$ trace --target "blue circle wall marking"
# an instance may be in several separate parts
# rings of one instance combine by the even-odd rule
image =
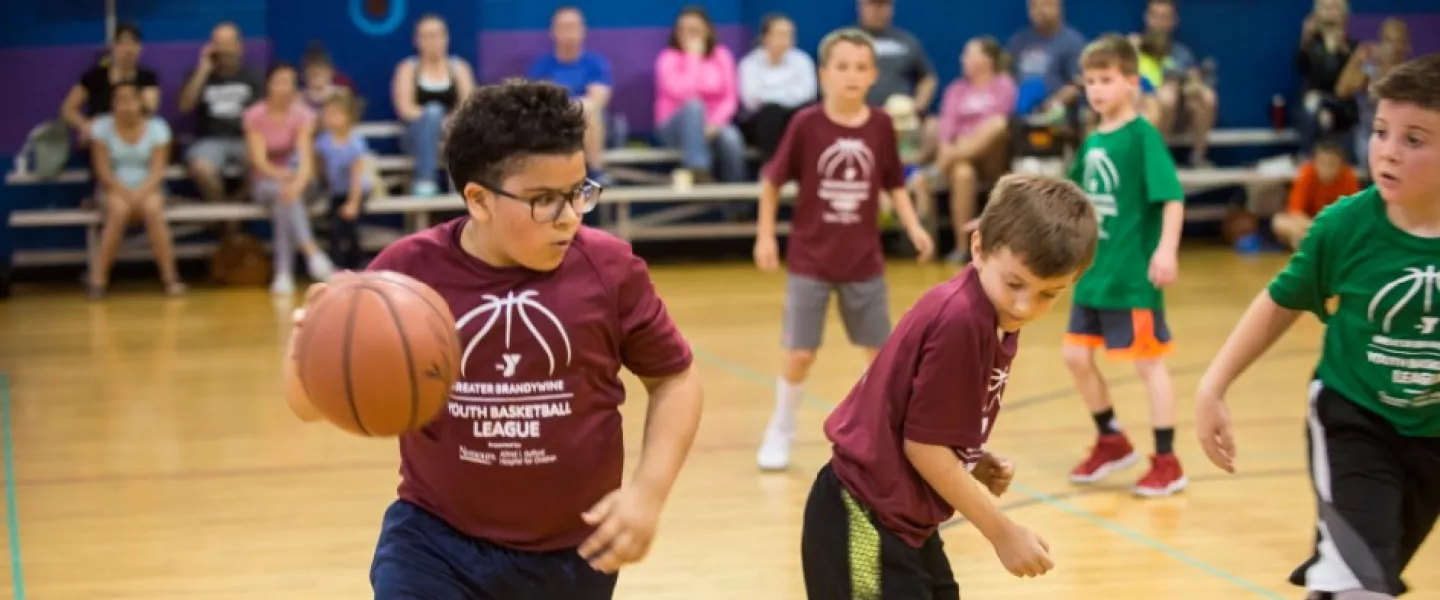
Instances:
[[[349,0],[349,14],[354,26],[362,32],[372,36],[380,36],[387,35],[395,31],[403,21],[406,11],[405,0],[389,0],[389,10],[382,22],[374,22],[364,14],[362,3],[366,0]]]

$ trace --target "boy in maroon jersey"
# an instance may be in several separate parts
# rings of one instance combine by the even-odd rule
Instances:
[[[602,187],[587,179],[583,145],[586,117],[562,87],[544,83],[509,82],[478,89],[452,118],[444,155],[456,189],[461,191],[468,215],[406,237],[384,249],[369,268],[404,273],[436,289],[456,316],[462,347],[461,375],[441,416],[420,431],[401,436],[399,498],[385,513],[370,577],[376,599],[611,599],[618,569],[646,555],[663,505],[688,452],[698,425],[702,398],[690,351],[654,290],[645,264],[623,241],[581,225],[581,216],[597,204]],[[618,373],[623,366],[638,375],[650,393],[643,451],[631,480],[622,486],[623,451],[620,406],[626,394]],[[305,399],[290,399],[304,411]]]
[[[819,473],[807,501],[802,538],[803,568],[809,600],[868,598],[959,599],[959,591],[936,529],[957,510],[990,541],[1003,565],[1015,576],[1040,576],[1053,567],[1046,544],[1038,535],[1001,513],[981,487],[998,496],[1006,491],[1015,471],[1008,461],[986,450],[1017,350],[1020,326],[1045,314],[1094,258],[1098,235],[1095,213],[1083,191],[1072,183],[1038,176],[1012,175],[1001,178],[970,242],[973,261],[953,279],[930,290],[904,316],[867,371],[825,423],[825,433],[834,446],[832,459]]]
[[[803,385],[820,345],[831,296],[838,294],[841,313],[850,341],[865,350],[867,359],[872,359],[891,331],[888,295],[878,229],[879,196],[882,191],[891,194],[898,215],[922,261],[928,260],[934,244],[918,219],[905,185],[894,125],[887,113],[867,107],[864,98],[878,75],[873,38],[859,29],[845,29],[827,35],[820,44],[820,82],[825,98],[821,104],[803,109],[794,115],[772,160],[764,167],[754,257],[758,268],[771,272],[779,267],[776,225],[780,187],[790,180],[799,181],[788,247],[789,271],[783,320],[782,344],[786,351],[782,375],[777,382],[776,405],[756,460],[761,469],[778,470],[788,467],[797,407],[803,397]]]

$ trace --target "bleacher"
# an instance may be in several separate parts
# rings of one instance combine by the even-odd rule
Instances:
[[[654,175],[654,171],[679,163],[679,153],[672,149],[648,147],[623,147],[606,151],[607,170],[636,174],[631,178],[645,183],[609,186],[603,194],[600,226],[627,240],[705,239],[754,236],[755,224],[695,220],[717,208],[716,203],[757,200],[759,183],[710,183],[679,188],[668,183],[668,177]],[[28,250],[15,252],[14,263],[18,266],[89,263],[98,239],[100,216],[96,210],[81,206],[12,211],[8,224],[15,228],[85,228],[86,234],[85,250]],[[402,215],[405,223],[402,231],[369,230],[365,244],[374,250],[402,234],[429,226],[435,213],[459,213],[464,207],[458,196],[411,197],[403,196],[380,196],[367,203],[366,212],[371,215]],[[1248,167],[1180,169],[1180,180],[1190,194],[1226,187],[1254,187],[1286,182],[1293,176],[1289,171]],[[166,210],[169,222],[191,224],[269,220],[268,207],[251,203],[208,204],[177,199]],[[1260,129],[1215,130],[1209,139],[1212,147],[1260,147],[1294,143],[1295,132]],[[76,184],[91,181],[87,169],[70,169],[55,177],[42,178],[32,173],[12,172],[6,176],[6,185]],[[374,155],[374,167],[387,185],[403,184],[412,165],[412,158],[402,155]],[[357,132],[372,140],[398,137],[403,130],[398,122],[368,122],[357,125]],[[1188,205],[1187,222],[1218,221],[1229,208],[1222,205]],[[177,256],[198,257],[214,249],[212,245],[177,245]],[[141,247],[122,250],[117,260],[148,260],[149,255]],[[169,180],[183,180],[189,176],[178,164],[166,171]],[[783,190],[782,198],[791,198],[794,191],[793,185]],[[1177,147],[1189,144],[1181,137],[1173,142]],[[788,232],[788,224],[780,223],[780,233]]]

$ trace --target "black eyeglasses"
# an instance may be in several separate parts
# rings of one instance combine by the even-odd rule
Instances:
[[[602,185],[587,178],[583,183],[571,191],[563,193],[546,193],[528,198],[521,197],[489,184],[481,182],[475,182],[493,194],[529,204],[531,218],[538,222],[546,223],[558,220],[567,206],[572,206],[580,216],[592,211],[598,205],[603,189]]]

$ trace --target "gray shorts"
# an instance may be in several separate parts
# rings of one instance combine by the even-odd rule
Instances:
[[[882,275],[865,281],[849,283],[831,283],[791,273],[787,279],[786,297],[783,315],[782,346],[789,350],[816,350],[821,344],[831,296],[838,291],[840,313],[850,342],[859,347],[880,348],[891,333],[887,283]]]
[[[246,144],[244,138],[201,138],[191,143],[186,152],[187,162],[203,162],[219,170],[230,168],[244,169],[248,164]]]

